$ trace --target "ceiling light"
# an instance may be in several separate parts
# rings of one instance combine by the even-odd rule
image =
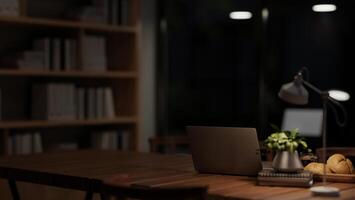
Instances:
[[[262,17],[263,20],[267,20],[269,15],[269,12],[267,8],[263,8],[262,11],[262,15],[261,13]]]
[[[229,16],[231,19],[240,20],[244,20],[252,18],[252,13],[248,11],[233,11],[235,12],[231,12],[229,15]]]
[[[350,99],[350,94],[344,91],[338,90],[330,90],[328,91],[330,96],[331,97],[336,100],[339,101],[346,101]]]
[[[315,12],[332,12],[336,10],[337,9],[336,5],[332,4],[317,4],[313,6],[312,9]]]

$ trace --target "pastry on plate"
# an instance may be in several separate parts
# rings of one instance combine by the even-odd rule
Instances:
[[[309,163],[305,168],[304,166],[304,170],[306,170],[310,171],[315,174],[322,175],[324,174],[324,167],[325,165],[326,174],[331,173],[332,173],[328,166],[326,164],[314,162]]]
[[[352,174],[353,168],[352,162],[343,155],[341,154],[335,154],[330,157],[329,157],[327,161],[327,165],[333,173],[340,174]]]

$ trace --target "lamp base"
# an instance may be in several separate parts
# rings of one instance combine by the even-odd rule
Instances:
[[[310,189],[313,195],[316,196],[325,196],[336,197],[340,196],[340,190],[338,188],[326,186],[314,186],[316,187],[311,187]]]

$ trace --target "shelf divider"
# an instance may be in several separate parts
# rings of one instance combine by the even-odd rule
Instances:
[[[77,120],[34,120],[12,121],[0,121],[0,127],[4,132],[5,135],[6,131],[6,130],[13,129],[40,128],[59,127],[87,126],[91,126],[112,125],[120,125],[133,124],[137,123],[137,117],[115,117],[117,118],[109,119],[99,119]]]
[[[38,26],[56,28],[79,29],[83,29],[87,30],[100,32],[117,33],[129,33],[133,34],[137,32],[136,27],[134,26],[115,26],[107,24],[91,23],[87,22],[73,21],[62,20],[52,19],[39,18],[24,16],[16,17],[0,16],[0,23],[14,24],[21,25],[34,26]]]
[[[107,71],[103,72],[87,71],[55,71],[33,70],[28,70],[6,69],[0,69],[0,76],[18,76],[39,77],[69,77],[90,78],[132,78],[130,79],[138,77],[137,76],[137,72],[133,71]]]

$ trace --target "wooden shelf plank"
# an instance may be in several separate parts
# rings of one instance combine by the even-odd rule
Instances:
[[[83,29],[95,31],[108,32],[114,32],[131,33],[135,33],[137,32],[135,27],[125,26],[115,26],[107,24],[92,23],[76,21],[63,20],[51,19],[40,18],[28,17],[11,17],[1,16],[0,19],[0,23],[4,23],[21,25],[36,26],[50,27],[57,28],[79,29]]]
[[[136,78],[137,76],[137,72],[133,71],[108,71],[104,72],[84,71],[52,71],[30,70],[22,70],[0,69],[0,76],[10,76],[41,77],[66,77],[93,78]]]
[[[45,120],[39,120],[17,121],[0,121],[0,129],[13,129],[34,128],[40,128],[61,127],[86,126],[98,126],[103,125],[128,124],[132,124],[137,123],[137,118],[135,117],[118,117],[114,119],[103,119],[81,120],[51,120],[53,121]]]

